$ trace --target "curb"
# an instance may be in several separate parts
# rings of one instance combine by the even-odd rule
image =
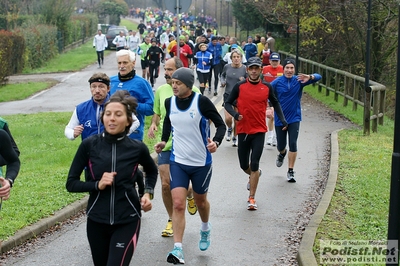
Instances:
[[[317,208],[311,218],[309,223],[304,232],[299,248],[297,256],[297,261],[300,266],[317,266],[318,264],[314,255],[313,251],[313,247],[317,231],[318,228],[328,208],[335,189],[337,179],[338,169],[339,150],[338,139],[338,132],[342,130],[342,129],[332,132],[331,137],[331,154],[330,161],[329,174],[324,192],[319,204]]]
[[[6,252],[32,238],[34,238],[41,233],[55,225],[61,221],[67,220],[70,217],[76,214],[85,208],[88,200],[88,196],[87,196],[79,200],[54,213],[54,215],[44,218],[37,222],[18,231],[14,235],[10,237],[5,241],[0,244],[0,254]]]
[[[85,196],[85,197],[57,211],[52,215],[48,217],[42,219],[37,222],[22,229],[16,232],[13,236],[9,237],[6,241],[2,242],[0,240],[0,255],[22,244],[26,241],[30,239],[35,238],[40,234],[47,230],[58,223],[66,220],[75,215],[86,208],[89,196]],[[158,160],[157,153],[154,152],[150,154],[156,164]]]

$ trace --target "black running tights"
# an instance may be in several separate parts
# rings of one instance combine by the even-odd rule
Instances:
[[[129,265],[135,249],[137,245],[140,229],[140,221],[139,219],[135,222],[124,224],[113,225],[98,223],[88,219],[87,222],[87,235],[91,250],[93,262],[95,266],[113,266],[117,265],[122,266],[127,266]]]

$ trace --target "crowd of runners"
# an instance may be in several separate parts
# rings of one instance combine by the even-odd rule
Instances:
[[[290,58],[281,59],[272,34],[249,36],[244,40],[219,34],[216,19],[200,14],[196,17],[185,13],[174,16],[172,12],[148,8],[144,10],[131,8],[130,15],[141,21],[136,29],[129,29],[129,36],[124,36],[123,30],[114,40],[117,50],[118,75],[111,77],[94,76],[89,80],[93,97],[102,91],[103,98],[94,105],[91,100],[78,107],[71,119],[76,122],[70,128],[72,138],[85,134],[85,118],[78,122],[79,116],[100,117],[101,110],[109,109],[98,123],[99,131],[115,131],[116,123],[112,116],[114,111],[122,117],[123,126],[109,138],[117,142],[128,133],[131,139],[142,141],[146,130],[149,138],[159,137],[155,132],[162,132],[161,140],[153,148],[158,154],[158,168],[162,184],[162,196],[168,216],[167,224],[161,235],[165,237],[174,236],[174,247],[167,255],[167,262],[184,264],[183,239],[185,224],[185,209],[192,215],[199,213],[201,222],[199,248],[202,252],[207,250],[211,242],[210,204],[206,198],[212,174],[212,153],[217,151],[223,140],[232,141],[232,146],[237,147],[238,158],[240,167],[246,175],[246,184],[249,195],[247,199],[247,210],[254,211],[258,209],[255,197],[259,179],[262,173],[259,166],[265,143],[277,147],[276,167],[281,167],[287,154],[288,158],[287,182],[296,183],[294,168],[297,155],[297,142],[301,118],[301,99],[303,87],[318,81],[322,77],[317,73],[296,75],[296,61]],[[114,178],[118,179],[117,171],[104,175],[95,185],[79,186],[79,173],[89,167],[88,177],[93,174],[91,165],[75,162],[74,174],[69,177],[68,189],[73,192],[92,191],[98,197],[108,191],[108,186],[113,186]],[[148,210],[152,209],[150,201],[154,191],[154,174],[151,170],[150,180],[145,182],[141,201],[137,201],[130,218],[137,222],[140,217],[137,206],[140,202]],[[217,97],[221,93],[225,110],[223,119],[209,97]],[[118,97],[112,97],[121,90],[137,99],[137,108],[128,103],[121,92]],[[155,85],[161,67],[165,67],[165,84],[156,89]],[[139,223],[134,223],[134,227],[123,229],[136,239],[139,234]],[[113,257],[113,262],[129,262],[135,247],[129,247],[129,257]],[[141,172],[134,168],[130,181],[134,182],[136,178],[143,179]],[[144,128],[144,116],[153,115],[150,128]],[[138,57],[141,63],[141,77],[136,75],[135,66]],[[104,226],[90,222],[93,235]],[[149,155],[145,149],[141,155],[134,158],[140,162]],[[94,45],[99,53],[97,40],[104,40],[100,33],[94,38]],[[210,135],[210,122],[216,127],[215,136]],[[131,133],[131,128],[137,119],[140,125]],[[106,119],[110,119],[111,127],[101,124]],[[98,215],[105,215],[100,221],[112,219],[99,211]],[[148,169],[154,169],[151,163],[144,160]],[[112,105],[107,105],[111,98],[116,102]],[[97,253],[100,261],[104,260],[104,251],[102,257]],[[98,245],[97,240],[93,239],[93,247]],[[108,243],[101,247],[106,250]]]

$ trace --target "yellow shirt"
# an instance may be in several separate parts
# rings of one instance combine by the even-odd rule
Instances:
[[[171,51],[172,47],[176,45],[177,44],[176,40],[174,40],[170,42],[167,48],[167,53],[169,53]]]
[[[257,45],[258,57],[259,55],[262,59],[262,53],[260,56],[260,54],[264,48],[265,46],[265,44],[262,44],[260,41]]]

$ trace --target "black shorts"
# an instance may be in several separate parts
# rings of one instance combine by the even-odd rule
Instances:
[[[146,60],[141,60],[141,67],[143,70],[149,67],[148,61]]]

